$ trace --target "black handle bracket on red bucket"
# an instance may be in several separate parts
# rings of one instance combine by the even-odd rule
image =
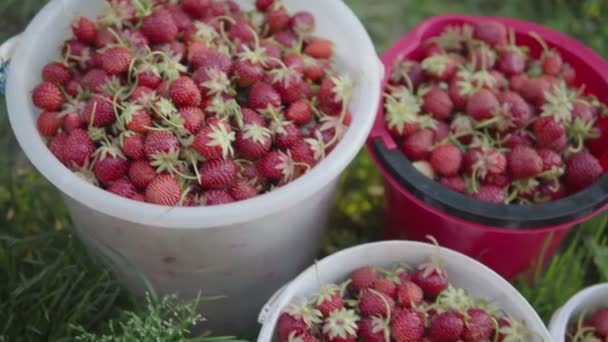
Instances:
[[[543,204],[525,205],[505,205],[483,202],[450,190],[430,179],[417,170],[399,149],[389,150],[380,138],[372,140],[369,144],[371,151],[384,169],[394,180],[419,199],[429,205],[448,214],[468,221],[491,226],[517,229],[547,227],[567,223],[590,214],[602,208],[608,201],[608,175],[604,176],[599,182],[585,190],[564,199]]]

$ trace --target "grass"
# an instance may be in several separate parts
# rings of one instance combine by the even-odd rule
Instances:
[[[66,341],[78,338],[83,341],[129,341],[148,340],[150,336],[165,341],[213,341],[218,339],[207,337],[192,340],[187,335],[191,321],[200,319],[194,311],[199,301],[184,304],[175,302],[172,298],[157,298],[151,294],[148,301],[136,300],[126,293],[105,269],[89,261],[83,247],[75,237],[60,196],[28,163],[16,144],[7,121],[4,102],[0,97],[0,341]],[[601,0],[546,0],[538,1],[516,0],[507,1],[489,0],[428,0],[423,2],[411,0],[346,0],[365,24],[381,53],[410,28],[428,16],[442,13],[457,12],[512,16],[537,21],[575,36],[606,57],[608,52],[608,2]],[[520,279],[515,283],[544,319],[548,319],[555,309],[581,288],[597,282],[608,281],[608,250],[606,217],[602,216],[579,227],[561,251],[544,270],[540,270],[530,277]],[[344,176],[330,228],[323,245],[323,254],[329,254],[350,246],[379,239],[381,231],[382,189],[381,179],[366,151],[362,152]],[[42,0],[5,0],[0,3],[0,42],[20,31],[31,17],[46,1]]]

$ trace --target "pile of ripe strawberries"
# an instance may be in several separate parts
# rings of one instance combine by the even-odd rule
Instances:
[[[581,314],[572,325],[571,328],[566,337],[566,341],[571,342],[601,342],[608,339],[608,307],[601,307],[590,312],[586,311]]]
[[[446,274],[437,257],[430,262],[411,270],[407,266],[398,265],[391,269],[365,267],[355,270],[343,284],[324,285],[315,296],[289,305],[280,316],[277,329],[280,342],[353,342],[357,341],[374,342],[394,341],[399,342],[483,342],[488,341],[523,342],[532,340],[534,333],[518,320],[489,305],[487,301],[474,298],[466,290],[450,285]]]
[[[487,20],[472,25],[448,26],[441,35],[429,39],[422,44],[419,60],[399,59],[394,66],[385,95],[385,121],[390,132],[400,145],[403,153],[423,173],[451,190],[493,203],[518,204],[539,203],[557,200],[585,189],[597,181],[608,168],[608,120],[602,118],[608,113],[605,105],[592,96],[585,93],[585,87],[577,82],[575,71],[562,57],[558,51],[551,48],[534,31],[529,34],[543,50],[538,57],[530,54],[530,46],[518,45],[514,31],[495,21]]]
[[[89,181],[115,194],[135,200],[166,206],[189,206],[216,205],[249,199],[287,184],[299,177],[328,155],[342,138],[351,120],[348,105],[353,85],[347,78],[339,75],[333,64],[334,46],[330,41],[314,36],[315,19],[310,12],[289,13],[281,0],[258,0],[254,10],[244,12],[233,0],[108,0],[107,8],[95,21],[78,17],[72,25],[73,38],[67,40],[62,49],[62,59],[47,64],[42,71],[43,81],[33,89],[32,99],[35,106],[43,110],[37,121],[39,133],[48,139],[48,148],[63,164]]]

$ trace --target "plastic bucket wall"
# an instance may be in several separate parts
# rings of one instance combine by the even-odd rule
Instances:
[[[322,284],[343,282],[354,269],[366,266],[375,266],[386,267],[398,262],[405,262],[411,265],[417,265],[428,261],[431,256],[435,255],[437,247],[431,244],[408,241],[386,241],[358,246],[339,252],[324,259],[309,268],[288,284],[269,301],[260,315],[261,331],[258,337],[258,342],[268,342],[276,340],[276,328],[279,316],[285,307],[299,298],[306,298],[316,293]],[[476,297],[488,299],[493,304],[502,308],[514,317],[524,321],[528,327],[535,331],[546,341],[551,341],[549,334],[541,319],[527,301],[506,281],[492,270],[480,263],[462,254],[445,248],[441,248],[441,259],[450,280],[453,285],[467,290]],[[531,341],[541,341],[537,338]]]
[[[307,1],[287,0],[286,5],[294,11],[306,9],[316,15],[318,35],[335,40],[338,67],[353,78],[355,86],[351,108],[353,123],[336,150],[309,173],[291,184],[271,193],[248,201],[207,208],[167,208],[123,199],[87,183],[63,166],[49,151],[36,130],[35,122],[38,112],[30,102],[31,89],[40,81],[39,72],[45,63],[58,57],[60,43],[70,35],[69,25],[75,15],[97,16],[105,1],[53,0],[37,15],[21,38],[11,64],[7,93],[10,121],[20,145],[34,166],[62,192],[79,235],[91,249],[91,253],[111,260],[119,274],[137,294],[145,290],[141,275],[147,276],[161,293],[178,293],[187,298],[202,290],[203,295],[225,295],[226,299],[205,304],[203,311],[209,322],[207,326],[219,333],[239,334],[254,327],[256,314],[264,299],[313,260],[317,252],[333,200],[338,177],[362,147],[371,129],[380,97],[380,86],[383,70],[370,39],[360,22],[342,1],[311,0]],[[242,1],[250,6],[253,1]]]
[[[550,322],[549,327],[550,332],[553,342],[564,342],[566,341],[565,337],[568,331],[569,324],[577,319],[578,315],[586,311],[590,315],[594,309],[604,308],[608,307],[608,283],[597,285],[584,289],[571,298],[566,304],[555,312]]]
[[[573,226],[593,216],[606,208],[605,200],[597,202],[597,198],[605,199],[608,187],[608,182],[606,177],[593,188],[562,201],[527,209],[527,215],[507,215],[503,213],[517,212],[516,208],[480,202],[449,191],[418,173],[402,154],[385,127],[384,118],[384,108],[381,106],[368,142],[368,148],[385,179],[386,198],[385,205],[385,225],[387,238],[405,238],[423,241],[428,234],[435,236],[441,245],[457,250],[481,261],[509,279],[525,271],[543,255],[548,257],[553,253]],[[519,43],[530,46],[532,55],[540,54],[540,48],[527,33],[535,31],[553,47],[558,49],[564,57],[577,71],[579,81],[584,80],[587,84],[586,90],[603,98],[608,91],[608,74],[605,61],[593,52],[572,39],[538,25],[513,19],[496,17],[492,18],[514,28]],[[459,15],[447,15],[432,18],[422,23],[384,54],[382,58],[387,70],[384,83],[388,82],[393,64],[400,55],[416,59],[420,57],[422,41],[441,33],[446,26],[473,23],[487,18]],[[587,205],[578,199],[593,197],[595,202]],[[458,213],[451,209],[454,204],[460,207]],[[502,215],[491,216],[497,212]]]

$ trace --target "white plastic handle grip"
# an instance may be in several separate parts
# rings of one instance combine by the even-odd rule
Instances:
[[[16,47],[19,40],[20,34],[9,39],[0,46],[0,94],[5,94],[6,79],[7,81],[8,66],[9,62],[13,55]]]

